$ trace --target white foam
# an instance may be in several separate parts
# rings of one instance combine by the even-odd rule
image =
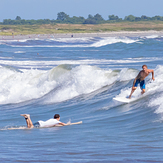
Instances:
[[[4,40],[0,40],[0,42],[17,42],[19,40],[8,40],[2,39]]]
[[[0,69],[1,76],[0,85],[1,83],[0,92],[0,102],[1,104],[12,103],[17,103],[33,99],[38,98],[44,95],[54,88],[55,84],[55,81],[49,81],[48,78],[48,74],[44,71],[32,70],[27,70],[22,73],[14,70],[3,67],[1,68]]]
[[[158,92],[162,92],[163,90],[163,66],[157,66],[155,70],[154,69],[155,75],[155,81],[152,81],[151,79],[151,75],[148,76],[146,80],[146,92],[142,97],[149,95],[152,95]],[[126,88],[122,89],[120,94],[115,97],[125,97],[129,96],[130,92],[131,92],[131,88]],[[149,101],[149,106],[159,105],[158,104],[159,101],[161,106],[162,104],[162,102],[161,101],[156,99],[156,100]],[[141,95],[141,91],[139,87],[138,87],[134,93],[133,96],[137,98]]]
[[[24,51],[16,51],[13,53],[27,53]]]
[[[145,58],[133,58],[135,59],[129,58],[117,60],[109,60],[103,59],[97,60],[99,59],[94,59],[76,60],[67,60],[49,61],[29,61],[31,60],[22,61],[4,60],[0,60],[0,64],[6,65],[17,66],[24,68],[44,68],[53,65],[70,64],[78,65],[83,64],[90,65],[95,64],[102,65],[100,64],[105,64],[109,65],[110,64],[131,63],[138,63],[143,62],[141,63],[147,62],[156,61],[160,60],[159,61],[163,60],[163,58],[155,57],[148,58],[149,57]]]
[[[64,101],[75,97],[84,94],[90,93],[103,87],[104,86],[112,84],[117,81],[129,80],[135,76],[135,72],[132,72],[132,70],[126,69],[122,69],[122,71],[114,71],[110,69],[106,70],[101,69],[95,66],[83,65],[73,67],[70,65],[61,65],[46,71],[34,69],[26,70],[28,69],[23,69],[22,72],[18,71],[11,67],[0,67],[1,80],[0,81],[0,104],[15,103],[26,101],[39,98],[44,97],[41,101],[45,103],[52,103]],[[123,77],[125,73],[128,73],[128,71],[131,71],[131,76]]]
[[[152,89],[154,93],[158,93],[159,95],[160,96],[155,96],[155,98],[154,98],[149,102],[149,106],[154,107],[152,106],[156,106],[158,108],[155,111],[155,113],[163,113],[163,101],[162,103],[163,99],[163,66],[157,66],[156,70],[155,71],[155,82],[151,83],[153,84],[151,88],[151,91]]]
[[[86,37],[76,38],[72,37],[74,38],[53,38],[45,40],[47,41],[53,41],[62,42],[69,43],[82,42],[88,42],[94,38],[92,37]]]
[[[147,36],[145,37],[149,39],[152,38],[158,38],[160,36],[156,35],[149,35],[151,36]]]
[[[118,80],[117,78],[118,81],[123,81],[130,80],[134,78],[135,78],[135,77],[138,73],[138,71],[133,69],[131,69],[123,68],[120,72],[118,76]]]
[[[22,39],[18,40],[18,42],[25,42],[29,40],[30,39]]]
[[[158,107],[157,108],[155,111],[155,113],[160,114],[158,113],[163,113],[163,101],[162,103],[163,99],[163,94],[162,93],[158,96],[160,97],[156,97],[158,98],[152,100],[149,104],[149,106],[153,107],[154,106]]]
[[[140,41],[137,39],[133,39],[125,37],[120,37],[122,38],[116,37],[102,37],[104,38],[97,39],[96,42],[88,44],[85,43],[91,42],[93,41],[92,39],[94,38],[61,38],[49,39],[45,41],[54,41],[68,43],[75,43],[77,44],[70,45],[64,44],[66,45],[54,45],[56,44],[52,45],[10,45],[13,47],[23,47],[21,46],[26,47],[100,47],[105,46],[111,44],[120,43],[120,42],[128,44],[134,43]],[[82,43],[84,44],[78,44],[78,42]]]
[[[105,46],[109,44],[113,44],[121,42],[124,43],[128,44],[137,42],[138,41],[140,40],[136,40],[125,37],[124,38],[110,37],[106,37],[108,38],[103,38],[103,39],[97,42],[92,44],[91,47],[98,47]]]
[[[107,71],[102,70],[94,66],[86,66],[82,65],[72,69],[68,74],[64,75],[64,78],[60,79],[60,83],[62,86],[58,91],[51,94],[50,95],[50,99],[48,96],[48,99],[44,102],[49,103],[58,102],[73,98],[74,97],[75,97],[82,94],[86,94],[98,89],[102,87],[103,86],[108,84],[108,82],[112,83],[113,82],[111,78],[111,80],[108,80],[108,78],[106,74]]]
[[[125,69],[119,72],[118,71],[108,70],[104,70],[97,67],[95,66],[81,65],[72,69],[68,74],[64,75],[64,79],[60,80],[60,84],[63,86],[56,92],[51,93],[44,102],[47,103],[51,103],[64,101],[75,97],[83,94],[87,94],[99,89],[103,87],[104,86],[113,84],[116,81],[123,81],[128,80],[134,76],[135,76],[135,73],[134,73],[130,76],[126,76],[126,78],[121,77],[127,72],[131,70]]]

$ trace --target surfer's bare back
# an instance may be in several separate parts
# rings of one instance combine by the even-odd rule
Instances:
[[[131,92],[129,96],[130,99],[133,93],[136,89],[139,83],[140,85],[140,87],[142,91],[141,93],[144,94],[145,92],[145,79],[151,72],[152,74],[152,80],[154,81],[155,80],[154,75],[154,70],[150,69],[147,68],[147,65],[143,65],[142,67],[143,71],[142,69],[134,80]]]

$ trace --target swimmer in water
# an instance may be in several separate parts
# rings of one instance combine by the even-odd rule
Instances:
[[[63,125],[61,126],[69,125],[61,122],[60,121],[60,115],[59,114],[55,114],[54,117],[55,118],[52,118],[46,121],[41,121],[41,120],[33,124],[32,122],[29,114],[21,114],[21,116],[23,116],[25,118],[27,125],[28,128],[41,127],[53,127],[59,125]]]

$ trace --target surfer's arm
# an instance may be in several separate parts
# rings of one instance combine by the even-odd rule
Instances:
[[[66,126],[64,125],[68,125],[67,124],[60,122],[59,125]]]
[[[52,126],[52,127],[61,126],[66,126],[67,124],[61,122],[59,123]]]
[[[140,73],[142,72],[141,70],[134,80],[133,84],[133,88],[135,84],[137,79],[140,79]]]
[[[150,70],[150,73],[152,73],[152,80],[154,81],[155,80],[154,75],[154,70]]]
[[[138,79],[139,75],[139,73],[135,79],[134,78],[133,84],[133,88],[135,84],[137,79]]]
[[[137,79],[136,77],[133,82],[133,88]]]

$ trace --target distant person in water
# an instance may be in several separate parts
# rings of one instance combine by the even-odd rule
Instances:
[[[148,69],[147,66],[148,65],[143,65],[142,67],[143,71],[142,69],[134,80],[131,92],[129,96],[130,99],[133,93],[136,89],[139,83],[140,85],[140,87],[142,91],[141,93],[144,94],[145,92],[145,79],[151,72],[152,74],[152,80],[154,81],[155,80],[154,75],[154,71],[152,69]]]
[[[53,127],[58,125],[62,125],[63,126],[68,125],[59,121],[60,119],[60,115],[59,114],[55,114],[54,117],[54,119],[52,119],[52,118],[46,121],[41,121],[41,120],[33,124],[30,118],[30,115],[28,114],[21,114],[21,116],[23,116],[25,118],[27,125],[28,128],[41,127]]]

